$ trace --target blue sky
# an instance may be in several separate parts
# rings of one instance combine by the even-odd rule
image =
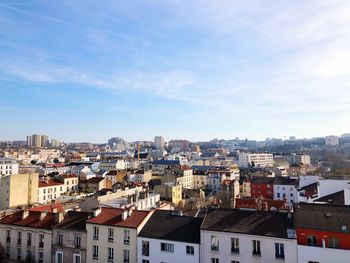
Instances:
[[[292,135],[303,138],[350,132],[350,1],[268,1],[233,1],[227,0],[207,1],[157,0],[117,1],[55,1],[5,0],[0,2],[0,124],[0,140],[24,139],[26,135],[34,133],[47,134],[54,138],[66,141],[81,141],[104,142],[110,137],[119,136],[128,140],[145,139],[152,140],[155,135],[163,135],[166,139],[184,138],[196,141],[217,138],[240,138],[263,139],[267,137],[287,137]]]

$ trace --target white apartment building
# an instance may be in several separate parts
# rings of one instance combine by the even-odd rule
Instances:
[[[292,203],[297,203],[299,202],[298,197],[298,190],[299,182],[297,178],[293,178],[287,177],[277,176],[279,177],[275,177],[273,189],[273,195],[274,200],[285,200],[287,205],[290,207],[294,204]]]
[[[137,236],[151,214],[151,212],[137,210],[114,208],[99,208],[96,212],[96,217],[91,219],[86,222],[87,234],[87,256],[86,261],[87,263],[100,262],[112,262],[135,263],[137,262]]]
[[[199,263],[200,255],[200,226],[202,222],[202,218],[183,216],[178,212],[171,210],[157,210],[152,215],[137,237],[137,258],[139,263],[161,262],[174,263],[182,262],[191,263]]]
[[[160,149],[164,148],[165,144],[164,139],[162,136],[155,136],[154,139],[154,147],[155,145],[156,149]]]
[[[335,146],[339,144],[339,138],[338,136],[330,135],[331,136],[326,136],[325,139],[325,143],[326,145]]]
[[[38,192],[38,199],[37,201],[42,204],[47,204],[56,199],[62,194],[66,192],[66,186],[62,183],[45,179],[47,180],[41,180],[39,181]]]
[[[201,227],[201,251],[200,262],[205,263],[224,263],[228,262],[237,263],[241,262],[248,263],[253,263],[257,262],[268,263],[278,262],[297,263],[297,243],[295,237],[295,231],[288,229],[288,215],[284,213],[260,211],[253,211],[233,209],[225,209],[219,208],[217,209],[212,209],[206,216]]]
[[[239,167],[247,167],[252,164],[252,161],[256,167],[272,167],[274,162],[273,159],[273,154],[265,153],[240,153],[238,157],[238,163]]]
[[[15,159],[9,158],[3,157],[5,158],[0,158],[0,177],[3,176],[15,174],[18,174],[19,165]]]

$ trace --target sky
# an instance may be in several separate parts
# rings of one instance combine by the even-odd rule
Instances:
[[[178,138],[198,141],[219,138],[229,139],[236,137],[254,139],[264,139],[268,137],[287,138],[292,135],[300,138],[342,134],[350,130],[350,1],[324,0],[296,1],[168,0],[88,0],[80,1],[62,0],[58,1],[2,0],[0,4],[0,140],[24,140],[26,135],[37,133],[68,142],[106,142],[108,138],[118,136],[130,141],[137,140],[153,140],[154,135],[162,135],[167,140]]]

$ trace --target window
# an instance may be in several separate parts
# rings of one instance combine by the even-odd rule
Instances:
[[[129,244],[130,242],[130,231],[128,230],[124,230],[124,244]]]
[[[194,255],[194,247],[192,246],[186,246],[186,254],[189,255]]]
[[[61,252],[56,252],[56,263],[63,263],[63,253]]]
[[[93,246],[93,256],[92,254],[93,259],[98,259],[98,254],[99,250],[98,246],[94,245]]]
[[[329,242],[328,247],[331,248],[339,248],[339,239],[336,237],[333,236],[329,237]]]
[[[113,262],[114,260],[114,248],[108,248],[108,262]]]
[[[99,228],[95,226],[93,228],[93,238],[94,240],[98,240],[99,238]]]
[[[73,263],[81,263],[81,255],[79,254],[73,254]]]
[[[211,236],[211,251],[219,251],[219,240],[217,236]]]
[[[142,262],[143,263],[150,263],[150,261],[148,260],[143,259]]]
[[[239,261],[234,260],[232,261],[230,262],[232,263],[239,263]]]
[[[62,233],[58,233],[57,240],[58,245],[62,245],[63,243],[63,234]]]
[[[123,255],[124,263],[129,263],[130,254],[129,250],[123,250]]]
[[[211,263],[219,263],[219,258],[211,258]]]
[[[142,240],[142,256],[149,256],[149,241],[146,241]]]
[[[17,248],[17,260],[20,261],[21,261],[21,248]]]
[[[283,261],[285,257],[284,252],[284,244],[282,243],[275,243],[275,258],[278,259],[283,259]]]
[[[114,240],[114,229],[112,228],[108,228],[108,242],[113,242]]]
[[[6,242],[9,243],[11,242],[11,234],[10,230],[6,230]]]
[[[81,244],[81,236],[79,235],[75,235],[74,243],[76,248],[79,248]]]
[[[255,256],[261,256],[260,245],[260,241],[258,240],[253,240],[253,247],[252,254]]]
[[[317,261],[308,261],[308,263],[320,263]]]
[[[277,193],[277,198],[280,198],[280,193]]]
[[[6,245],[6,256],[7,258],[10,257],[11,253],[11,246],[10,245]]]
[[[237,238],[231,238],[231,253],[238,254],[239,254],[239,239]]]
[[[22,241],[22,232],[18,231],[17,234],[17,245],[21,245]]]
[[[310,235],[308,235],[307,238],[307,245],[312,246],[317,246],[317,240],[316,236]]]
[[[174,245],[169,243],[161,243],[161,251],[166,252],[174,252]]]
[[[43,234],[39,234],[39,248],[44,248],[44,235]]]
[[[44,257],[44,255],[42,251],[39,251],[38,255],[39,261],[37,262],[42,263],[43,263]]]
[[[26,254],[26,260],[27,258],[26,262],[32,262],[32,253],[31,249],[27,249]]]
[[[32,233],[27,233],[27,246],[31,246],[32,242]]]

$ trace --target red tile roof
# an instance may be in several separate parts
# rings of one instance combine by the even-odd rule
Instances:
[[[147,216],[149,212],[148,211],[134,210],[133,210],[131,215],[127,217],[123,222],[122,218],[122,214],[124,210],[125,209],[115,208],[107,208],[103,207],[102,210],[98,216],[87,221],[87,223],[90,223],[104,225],[134,228],[137,228],[146,217]]]
[[[54,213],[49,213],[45,214],[43,218],[40,220],[42,212],[38,211],[29,211],[28,215],[23,219],[23,215],[24,211],[18,211],[10,215],[6,216],[0,220],[0,224],[16,225],[30,227],[37,228],[50,229],[57,224]]]
[[[64,178],[77,178],[79,177],[75,174],[65,174],[61,176]]]
[[[64,185],[63,183],[57,182],[50,180],[46,181],[39,181],[39,188],[45,187],[56,186],[60,185]]]
[[[56,204],[45,205],[34,207],[33,207],[25,210],[32,211],[48,212],[52,213],[54,209],[57,209],[57,212],[62,212],[64,211],[63,206],[59,203],[54,203]]]

